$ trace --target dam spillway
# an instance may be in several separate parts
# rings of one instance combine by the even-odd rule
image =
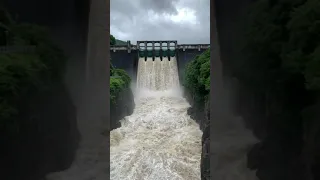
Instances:
[[[201,139],[202,133],[197,123],[187,114],[187,110],[190,106],[187,101],[183,98],[179,83],[179,79],[177,61],[173,56],[169,62],[169,58],[150,58],[139,58],[137,74],[136,86],[133,86],[136,106],[132,115],[128,116],[121,120],[121,127],[113,130],[110,133],[110,179],[115,180],[184,180],[189,179],[196,180],[200,180]]]
[[[167,57],[170,61],[173,56],[177,62],[178,69],[180,81],[183,77],[183,74],[186,64],[195,58],[196,56],[201,54],[209,48],[211,44],[180,44],[176,41],[171,41],[167,40],[165,41],[137,41],[135,45],[128,41],[126,45],[117,45],[111,46],[110,51],[111,61],[114,67],[117,68],[123,69],[129,74],[132,79],[136,79],[138,70],[138,62],[140,58],[148,59],[148,57],[154,60],[158,57],[163,61],[163,57]]]
[[[144,60],[144,58],[140,58],[138,63],[137,84],[137,88],[147,88],[155,91],[164,90],[172,88],[177,89],[179,88],[179,82],[178,73],[177,62],[175,57],[172,57],[170,61],[168,58],[163,58],[162,60],[158,57],[157,56],[154,60],[151,58],[147,58],[147,60]]]

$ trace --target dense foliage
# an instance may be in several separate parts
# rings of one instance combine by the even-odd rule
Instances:
[[[316,0],[294,0],[290,1],[282,0],[277,3],[272,4],[266,0],[259,0],[251,9],[248,21],[247,40],[244,51],[247,56],[242,61],[234,62],[241,65],[236,69],[237,75],[244,79],[261,85],[260,88],[263,89],[276,85],[282,85],[284,81],[289,81],[294,76],[299,74],[303,75],[306,80],[306,87],[309,89],[318,89],[317,81],[318,77],[314,69],[318,64],[319,39],[320,37],[317,32],[319,32],[320,28],[318,21],[320,17],[319,10],[320,2]]]
[[[54,82],[61,81],[63,74],[66,58],[63,53],[62,50],[52,43],[45,28],[31,24],[19,24],[12,21],[8,14],[2,12],[0,35],[6,30],[8,33],[6,45],[11,46],[25,47],[28,46],[35,46],[35,51],[23,53],[21,52],[12,52],[0,55],[0,127],[3,131],[10,130],[17,130],[19,126],[19,105],[23,99],[25,99],[36,93],[49,90],[51,86]]]
[[[118,96],[118,94],[126,88],[129,88],[131,82],[131,78],[129,76],[124,70],[120,69],[114,69],[114,67],[111,71],[110,78],[110,95],[111,103],[115,103],[116,100]]]
[[[116,44],[116,40],[114,36],[110,34],[110,45],[115,45]]]
[[[127,42],[120,40],[116,39],[113,35],[110,34],[110,45],[127,45]]]
[[[121,69],[118,69],[114,68],[111,62],[111,58],[110,60],[110,97],[111,103],[115,103],[115,102],[117,98],[118,94],[126,88],[129,88],[131,82],[131,78],[130,77],[125,70]],[[116,39],[113,35],[110,35],[110,45],[116,45],[117,40]]]
[[[244,113],[254,121],[258,121],[265,120],[264,128],[268,131],[265,139],[271,138],[270,142],[275,147],[288,150],[283,151],[298,154],[302,152],[302,147],[306,145],[307,152],[316,152],[315,147],[309,146],[307,142],[315,142],[315,135],[320,133],[319,124],[319,114],[315,105],[319,104],[320,76],[320,0],[257,0],[249,9],[246,21],[243,25],[245,29],[243,46],[240,57],[232,59],[227,66],[232,68],[233,76],[237,78],[241,83],[243,88],[241,92],[247,99],[242,100],[241,105],[252,103],[246,107],[242,108]],[[315,159],[315,155],[309,154],[310,159]],[[276,158],[274,161],[283,161]]]
[[[210,48],[203,53],[187,64],[186,67],[184,77],[183,85],[187,88],[190,93],[194,95],[194,100],[197,102],[203,102],[209,97],[210,87]]]
[[[277,97],[278,101],[282,103],[287,112],[298,115],[295,117],[300,117],[300,112],[312,102],[308,101],[308,95],[317,94],[320,89],[320,70],[320,23],[318,22],[320,18],[320,1],[316,0],[285,0],[275,1],[259,0],[250,8],[246,33],[247,33],[246,41],[243,51],[245,57],[234,62],[235,66],[234,71],[235,76],[255,91],[266,94],[270,97]]]
[[[120,40],[116,39],[116,45],[127,45],[127,42]]]
[[[118,76],[121,77],[121,78],[124,82],[127,88],[128,86],[129,88],[130,81],[131,83],[131,79],[130,77],[125,70],[121,69],[114,69],[112,73],[114,76]]]

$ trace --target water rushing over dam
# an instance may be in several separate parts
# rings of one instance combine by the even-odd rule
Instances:
[[[177,61],[175,57],[172,57],[170,61],[166,58],[165,57],[162,61],[158,56],[158,58],[156,57],[154,61],[150,58],[148,58],[145,62],[144,58],[140,58],[138,64],[137,87],[139,89],[147,89],[155,91],[161,91],[170,89],[174,89],[178,90],[179,88],[179,79],[178,74]]]
[[[200,180],[201,139],[202,133],[195,121],[190,118],[187,114],[187,110],[190,106],[187,101],[183,98],[179,84],[179,80],[176,60],[172,57],[170,61],[164,57],[161,62],[157,57],[154,61],[150,58],[145,61],[144,59],[139,59],[137,78],[137,82],[135,92],[135,99],[136,107],[132,115],[124,118],[121,123],[121,127],[110,132],[110,179],[115,180],[189,180]]]
[[[137,81],[135,85],[132,89],[135,95],[135,108],[133,114],[122,119],[120,128],[115,129],[110,132],[110,164],[106,157],[108,157],[107,150],[107,137],[94,134],[95,129],[88,129],[90,136],[83,140],[77,154],[77,158],[68,170],[61,172],[53,173],[47,176],[47,180],[86,180],[90,179],[101,180],[105,180],[109,176],[107,167],[110,165],[110,179],[115,180],[200,180],[200,165],[202,145],[201,142],[202,132],[199,128],[199,125],[187,114],[187,110],[190,106],[188,102],[183,97],[180,87],[179,82],[177,62],[174,57],[169,60],[166,58],[161,59],[141,58],[138,63]],[[211,173],[214,180],[257,180],[254,171],[250,171],[247,167],[247,152],[250,146],[257,141],[249,130],[245,128],[240,118],[230,118],[222,120],[214,120],[210,123],[213,126],[211,151],[211,155],[216,160],[210,166]]]

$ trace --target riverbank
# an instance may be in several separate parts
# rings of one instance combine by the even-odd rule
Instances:
[[[191,106],[188,110],[188,115],[190,115],[192,119],[195,119],[203,133],[202,138],[202,142],[201,167],[201,179],[204,180],[210,179],[210,159],[209,155],[210,137],[210,100],[209,96],[210,92],[210,49],[209,49],[196,58],[188,64],[183,78],[184,94],[185,97]]]
[[[187,111],[190,106],[183,96],[179,87],[179,77],[177,69],[177,62],[174,58],[170,60],[165,58],[161,61],[160,59],[147,59],[141,58],[138,65],[137,88],[135,94],[136,107],[133,114],[124,118],[121,127],[110,132],[110,173],[111,179],[120,180],[143,179],[163,179],[182,180],[187,179],[200,180],[201,142],[202,133],[197,123],[188,115]]]
[[[127,73],[124,70],[120,69],[116,69],[111,66],[110,81],[110,126],[111,130],[118,128],[121,126],[120,121],[122,119],[126,116],[131,115],[133,112],[135,106],[133,93],[131,89],[130,90],[131,79]]]

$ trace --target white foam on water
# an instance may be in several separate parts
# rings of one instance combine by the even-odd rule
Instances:
[[[179,82],[177,63],[175,58],[168,59],[163,58],[162,62],[158,57],[154,61],[149,57],[146,62],[144,59],[139,59],[137,78],[137,82],[132,89],[134,93],[136,106],[132,115],[128,116],[121,120],[121,127],[110,132],[110,165],[107,156],[106,149],[109,148],[106,142],[108,137],[103,136],[98,133],[92,133],[90,129],[86,130],[92,134],[87,139],[83,139],[77,154],[76,160],[71,167],[66,171],[49,174],[46,180],[106,180],[109,175],[108,166],[110,166],[110,179],[115,180],[200,180],[201,139],[202,133],[194,120],[187,115],[187,110],[190,106],[187,101],[183,98]],[[213,138],[211,148],[212,156],[215,160],[210,166],[212,176],[211,179],[216,180],[257,180],[254,171],[250,171],[246,166],[246,155],[249,146],[257,142],[251,132],[245,128],[239,118],[231,118],[228,120],[213,120],[210,125],[213,126]]]
[[[121,127],[110,132],[110,179],[117,180],[200,180],[201,141],[202,132],[197,124],[187,114],[187,110],[190,106],[187,101],[183,98],[179,85],[177,62],[175,58],[168,59],[164,57],[162,61],[157,57],[154,61],[150,57],[146,60],[139,58],[137,78],[137,85],[135,91],[135,100],[136,106],[132,115],[125,117],[121,122]]]

